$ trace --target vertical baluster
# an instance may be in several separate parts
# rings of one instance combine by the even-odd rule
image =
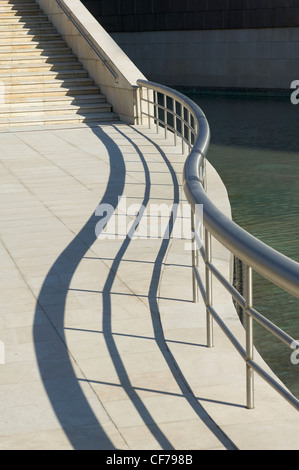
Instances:
[[[191,232],[192,254],[192,280],[193,298],[193,302],[197,304],[199,300],[198,289],[197,279],[196,278],[194,269],[198,264],[197,247],[195,239],[196,222],[195,218],[195,214],[191,208]]]
[[[155,100],[155,109],[156,121],[156,125],[157,135],[159,132],[159,115],[158,98],[158,92],[156,91],[154,92]]]
[[[181,126],[182,142],[182,154],[184,154],[185,150],[185,144],[184,140],[185,136],[184,137],[185,132],[184,119],[184,107],[182,103],[181,105]]]
[[[209,231],[205,228],[205,258],[206,266],[205,270],[206,276],[206,306],[208,307],[212,307],[213,303],[212,275],[212,274],[206,263],[212,263],[212,246],[211,235]],[[213,328],[213,320],[212,316],[207,308],[206,312],[207,330],[207,346],[210,348],[214,347]]]
[[[143,89],[142,85],[139,89],[140,106],[140,117],[141,125],[143,125],[143,113],[142,109],[143,93]]]
[[[148,111],[148,121],[149,129],[151,129],[151,124],[150,105],[149,94],[149,90],[147,87],[147,95]]]
[[[246,324],[246,362],[247,360],[246,369],[246,382],[247,404],[247,409],[254,409],[254,372],[252,368],[247,362],[253,360],[253,319],[248,310],[253,307],[253,297],[252,274],[252,268],[246,265],[245,270],[245,302]]]
[[[173,119],[174,135],[174,144],[176,147],[177,143],[177,128],[176,111],[176,102],[174,98],[173,99]]]
[[[165,132],[165,138],[167,138],[167,97],[168,96],[164,95],[164,116]]]
[[[191,114],[188,110],[188,137],[189,153],[190,153],[192,149],[191,138]]]

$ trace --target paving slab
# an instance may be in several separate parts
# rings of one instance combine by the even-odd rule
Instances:
[[[0,450],[28,449],[169,450],[298,449],[298,414],[262,381],[256,378],[256,408],[248,411],[245,406],[245,366],[230,344],[216,328],[214,349],[206,348],[204,303],[192,303],[191,253],[188,249],[188,230],[182,234],[179,228],[190,226],[190,214],[187,210],[178,217],[176,229],[163,236],[172,219],[169,211],[178,203],[184,208],[186,203],[182,188],[182,171],[186,156],[173,144],[172,139],[145,127],[117,123],[88,126],[88,124],[0,129],[0,258],[0,339],[5,345],[5,363],[0,365]],[[221,314],[243,342],[245,333],[229,297],[215,284]],[[229,216],[230,210],[226,190],[213,168],[209,166],[209,193]],[[230,275],[230,257],[218,246],[216,252],[217,264],[226,275]],[[99,207],[108,211],[107,225],[101,231]],[[144,207],[143,217],[135,223],[139,209]]]

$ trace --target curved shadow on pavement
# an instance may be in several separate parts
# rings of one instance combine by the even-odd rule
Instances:
[[[114,449],[114,446],[104,431],[88,402],[81,388],[73,368],[71,358],[66,346],[66,340],[64,330],[64,318],[67,295],[72,278],[81,260],[96,240],[95,227],[99,219],[93,214],[71,243],[65,248],[51,268],[41,288],[37,301],[33,331],[36,356],[41,377],[53,409],[60,424],[72,445],[76,449]],[[101,203],[106,203],[116,207],[118,203],[118,196],[123,193],[126,172],[123,156],[119,148],[109,136],[100,128],[96,127],[91,129],[106,147],[109,154],[110,164],[110,173],[108,183],[104,194]],[[45,341],[41,334],[39,326],[45,315],[56,330],[65,346],[56,354],[52,349],[52,343]],[[59,273],[63,278],[63,285],[53,285],[53,279]]]
[[[159,311],[158,295],[158,291],[162,273],[162,268],[163,262],[167,253],[175,223],[175,211],[173,211],[170,218],[168,226],[166,230],[167,236],[163,238],[160,248],[155,261],[153,273],[148,294],[150,309],[152,317],[152,322],[156,343],[160,350],[183,395],[198,416],[202,421],[217,438],[227,450],[237,450],[236,446],[211,418],[201,405],[193,394],[184,376],[183,372],[180,368],[168,347],[165,339]],[[148,137],[145,138],[157,149],[164,161],[171,175],[173,184],[173,205],[180,203],[179,185],[175,171],[162,149],[152,140]],[[137,132],[144,136],[138,130],[134,129]]]
[[[112,330],[112,317],[111,294],[113,285],[117,272],[125,254],[130,244],[135,231],[142,218],[145,209],[150,199],[150,191],[151,183],[149,170],[145,159],[142,153],[136,144],[127,136],[117,129],[120,134],[127,139],[127,140],[133,147],[137,153],[142,163],[145,177],[145,187],[143,200],[140,206],[140,210],[131,228],[114,259],[108,276],[103,289],[103,335],[122,388],[126,393],[139,415],[154,437],[159,443],[162,449],[175,450],[170,442],[163,433],[138,395],[135,387],[133,387],[117,347]]]
[[[99,220],[94,213],[74,239],[64,250],[50,269],[38,296],[33,330],[36,355],[42,380],[57,419],[72,445],[76,449],[96,449],[111,450],[116,448],[105,432],[82,390],[72,364],[72,359],[67,349],[64,328],[64,319],[67,296],[72,278],[82,259],[96,240],[95,228]],[[112,264],[102,292],[103,314],[102,331],[122,387],[146,426],[163,449],[172,450],[173,446],[156,423],[132,384],[117,348],[112,329],[112,310],[111,293],[118,269],[129,246],[133,235],[143,214],[141,209],[129,234],[123,242]],[[200,418],[227,449],[235,449],[234,445],[210,418],[192,393],[180,369],[170,351],[165,340],[160,318],[158,300],[158,288],[161,277],[163,263],[170,241],[170,237],[162,240],[154,265],[154,269],[148,294],[152,324],[154,331],[154,339],[160,350],[184,397]],[[101,128],[93,127],[92,130],[106,146],[110,160],[110,170],[109,181],[100,204],[108,204],[116,208],[124,189],[126,173],[125,163],[120,149],[114,142]],[[56,354],[52,352],[52,343],[43,340],[39,327],[45,314],[65,346]],[[145,189],[141,207],[145,208],[150,199],[150,175],[144,156],[134,142],[115,127],[135,148],[143,165],[145,177]],[[179,204],[179,187],[175,172],[167,158],[158,145],[137,130],[133,129],[148,140],[160,153],[172,177],[174,192],[172,201],[174,205]],[[63,284],[56,285],[52,282],[58,272],[63,275]],[[175,216],[173,213],[169,221],[169,234],[172,233]]]

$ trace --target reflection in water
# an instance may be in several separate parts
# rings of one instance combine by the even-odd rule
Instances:
[[[197,102],[206,115],[210,124],[212,137],[208,158],[223,179],[229,194],[234,221],[258,238],[284,254],[299,262],[299,106],[292,105],[289,98],[203,95],[189,94],[190,98]],[[299,339],[299,300],[292,298],[256,275],[254,281],[254,307],[296,339]],[[273,338],[270,334],[256,324],[255,329],[255,344],[267,362],[295,395],[299,398],[299,365],[293,365],[290,359],[291,351]]]

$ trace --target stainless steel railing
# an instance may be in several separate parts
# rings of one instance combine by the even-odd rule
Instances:
[[[174,90],[156,83],[140,80],[137,83],[140,89],[140,111],[142,123],[146,118],[149,126],[153,125],[165,128],[165,134],[172,131],[175,144],[180,137],[182,143],[182,151],[187,144],[189,152],[184,169],[184,190],[191,207],[192,217],[193,248],[192,255],[193,277],[193,301],[198,302],[198,290],[201,294],[206,305],[207,331],[207,347],[214,347],[213,330],[214,321],[218,324],[244,360],[246,367],[246,389],[247,393],[246,406],[250,409],[254,408],[254,371],[258,374],[294,407],[299,411],[299,400],[277,380],[254,361],[253,319],[292,350],[296,350],[298,343],[290,336],[256,310],[253,305],[253,272],[257,273],[293,296],[299,299],[299,264],[276,251],[251,235],[223,214],[210,200],[206,192],[206,157],[210,140],[210,132],[207,120],[201,109],[191,100]],[[246,346],[243,347],[224,322],[213,306],[213,283],[214,277],[220,282],[245,313]],[[212,236],[245,265],[245,297],[221,274],[213,262]],[[196,229],[196,206],[203,206],[203,245],[200,236]],[[198,260],[201,255],[205,266],[205,274],[203,280],[198,267]]]

